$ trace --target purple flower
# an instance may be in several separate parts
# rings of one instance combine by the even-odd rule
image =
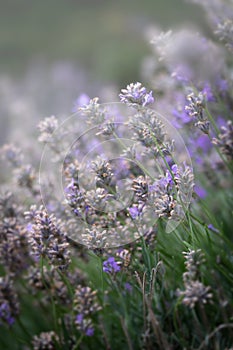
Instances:
[[[10,307],[8,303],[6,302],[5,302],[0,305],[0,319],[2,319],[7,322],[10,326],[15,322],[15,318],[12,315]],[[1,321],[0,323],[1,325]]]
[[[191,119],[186,110],[184,108],[179,110],[177,109],[173,109],[172,113],[175,118],[172,123],[176,128],[182,128],[184,123],[185,124],[190,123]]]
[[[207,192],[206,191],[203,187],[199,186],[195,186],[195,193],[202,199],[203,199],[207,196]]]
[[[32,223],[28,223],[26,227],[26,229],[28,232],[32,232],[33,231],[33,227]]]
[[[120,271],[120,267],[118,263],[116,262],[114,257],[110,257],[105,261],[103,263],[103,271],[107,273],[115,273]]]
[[[218,233],[219,233],[219,230],[215,228],[212,224],[209,224],[208,227],[211,231]]]
[[[227,121],[222,117],[220,116],[218,117],[216,122],[219,128],[224,127],[222,126],[226,127],[227,125]]]
[[[90,327],[89,326],[85,332],[86,335],[89,336],[93,336],[94,334],[94,328]]]
[[[172,173],[174,176],[178,176],[178,167],[175,163],[173,166],[172,164],[171,171],[167,171],[166,173],[166,177],[168,182],[168,184],[172,186],[173,184],[173,178]]]
[[[225,79],[220,78],[220,79],[217,80],[217,86],[222,93],[226,92],[228,89],[228,81]]]
[[[78,314],[76,318],[76,322],[79,324],[81,324],[83,322],[83,318],[84,318],[83,314]]]
[[[130,293],[131,293],[133,289],[131,284],[127,282],[124,284],[124,286],[125,290]]]
[[[211,102],[215,101],[215,98],[213,92],[209,83],[206,83],[202,91],[203,94],[205,95],[206,101]]]
[[[74,113],[78,112],[79,108],[89,104],[90,100],[90,98],[87,94],[83,93],[84,94],[79,95],[79,97],[75,100],[74,105],[72,109],[73,114]]]
[[[201,135],[194,141],[195,147],[199,147],[202,151],[207,152],[212,148],[212,145],[208,137],[206,136],[208,135],[203,134]]]
[[[132,207],[131,207],[128,209],[130,214],[133,220],[134,219],[135,219],[139,217],[140,213],[139,209],[137,208],[139,207],[134,207],[136,206]]]
[[[139,105],[144,107],[154,103],[154,98],[152,95],[152,91],[148,92],[147,91],[145,87],[143,87],[141,83],[137,82],[138,83],[132,83],[129,85],[127,85],[127,88],[120,91],[123,93],[119,94],[119,95],[121,102],[125,103],[130,106],[139,106]]]

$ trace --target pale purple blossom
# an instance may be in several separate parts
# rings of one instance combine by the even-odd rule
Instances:
[[[113,273],[119,272],[120,271],[120,267],[118,263],[116,262],[114,257],[110,257],[105,261],[103,263],[103,271],[110,274]]]
[[[146,88],[142,86],[142,84],[138,82],[136,83],[132,83],[128,85],[126,89],[122,89],[121,92],[123,93],[119,94],[119,95],[121,102],[125,103],[130,106],[141,106],[145,107],[149,105],[154,103],[154,98],[152,95],[152,91],[148,92]]]
[[[84,93],[80,95],[79,96],[75,101],[73,106],[72,111],[74,113],[78,112],[80,107],[83,107],[89,104],[90,100],[90,97],[86,94]]]

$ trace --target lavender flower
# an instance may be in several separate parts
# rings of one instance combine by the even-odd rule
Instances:
[[[0,150],[0,156],[6,160],[7,160],[10,165],[14,168],[16,168],[22,165],[23,156],[21,151],[19,148],[12,144],[4,144]]]
[[[100,157],[98,157],[98,159],[92,163],[92,168],[94,172],[96,175],[95,180],[96,178],[96,185],[100,187],[108,187],[110,184],[114,174],[113,174],[111,166],[109,162],[105,160]]]
[[[57,129],[58,125],[58,121],[56,117],[55,116],[51,116],[46,118],[38,124],[38,128],[40,132],[40,134],[39,139],[38,137],[39,142],[48,143],[50,143],[54,141],[53,136],[54,131]]]
[[[88,104],[82,107],[80,107],[80,111],[87,117],[87,123],[89,124],[98,125],[104,122],[105,118],[105,110],[99,103],[99,98],[93,98],[95,99],[91,99]]]
[[[63,232],[61,226],[61,222],[59,221],[52,215],[49,216],[47,212],[41,208],[40,210],[36,211],[32,228],[30,235],[30,242],[32,246],[33,253],[37,257],[47,257],[51,265],[56,266],[60,269],[64,269],[67,268],[70,262],[70,256],[69,245],[66,238],[66,233]],[[25,212],[25,215],[30,217],[30,213]]]
[[[200,270],[200,266],[204,263],[204,258],[203,254],[200,249],[196,250],[190,250],[187,252],[183,252],[183,254],[185,257],[185,264],[187,272],[186,271],[183,275],[184,281],[185,283],[191,280],[195,280],[199,277],[200,273],[199,268]]]
[[[17,181],[19,185],[19,186],[27,188],[30,190],[32,190],[34,186],[34,184],[36,177],[34,168],[30,165],[24,165],[26,166],[21,166],[16,172]]]
[[[120,271],[120,267],[118,263],[116,262],[114,257],[110,257],[105,261],[103,263],[103,271],[107,273],[112,274]]]
[[[190,250],[187,252],[183,252],[185,259],[186,272],[183,273],[183,278],[185,289],[184,291],[177,290],[177,295],[182,297],[182,303],[188,307],[193,308],[196,303],[205,304],[209,301],[211,302],[212,296],[214,296],[210,292],[210,286],[205,287],[203,283],[198,280],[200,277],[200,268],[204,261],[204,257],[200,249],[197,250]]]
[[[12,275],[17,275],[21,274],[23,270],[27,268],[31,261],[30,257],[30,253],[28,241],[28,236],[26,231],[23,225],[18,222],[17,218],[4,218],[0,223],[0,261],[4,268],[4,270]]]
[[[137,107],[140,106],[145,107],[149,105],[154,103],[154,99],[152,95],[152,91],[148,92],[147,91],[145,87],[143,87],[141,83],[137,82],[138,83],[132,83],[129,85],[127,85],[127,88],[120,91],[123,92],[119,95],[121,102],[125,103],[129,106]]]
[[[0,326],[3,321],[9,325],[12,325],[15,321],[16,316],[19,314],[19,308],[18,297],[14,289],[12,281],[7,277],[0,277]]]
[[[166,217],[169,219],[180,220],[180,218],[184,216],[184,210],[189,204],[194,184],[193,181],[193,175],[191,170],[189,166],[185,165],[183,167],[178,168],[176,164],[173,164],[169,172],[167,169],[165,176],[157,180],[153,185],[149,186],[149,198],[148,203],[151,207],[155,214],[159,217]]]
[[[217,233],[221,232],[212,225],[214,224],[209,224],[208,227],[208,229],[216,233]]]
[[[136,140],[140,141],[141,144],[146,147],[148,151],[150,150],[154,156],[163,155],[169,155],[173,152],[174,146],[174,141],[166,140],[166,134],[164,130],[164,125],[157,117],[155,111],[151,110],[142,110],[129,119],[129,125],[134,131]]]
[[[79,95],[79,97],[75,100],[74,105],[72,109],[72,112],[75,113],[79,111],[80,107],[85,107],[90,102],[90,98],[87,94],[83,93],[84,94]]]
[[[200,197],[202,199],[206,197],[207,195],[207,193],[205,189],[201,186],[196,185],[194,190],[198,197]]]
[[[94,329],[93,325],[92,318],[97,312],[101,310],[101,307],[98,302],[97,297],[97,292],[90,289],[92,288],[88,287],[82,287],[80,284],[76,289],[74,299],[74,307],[75,311],[77,314],[75,321],[75,323],[78,329],[82,332],[88,336],[92,336],[94,333]]]
[[[196,303],[205,304],[211,301],[213,295],[210,291],[211,288],[208,285],[207,287],[203,285],[204,284],[198,281],[190,281],[186,286],[185,290],[183,291],[178,291],[178,295],[182,297],[182,303],[187,306],[191,308],[193,308],[194,307]]]
[[[131,293],[132,293],[133,289],[132,285],[130,283],[126,282],[124,285],[124,288],[126,292]]]
[[[35,335],[32,340],[33,350],[49,350],[47,349],[53,350],[57,349],[57,347],[59,343],[59,339],[58,335],[53,331],[49,331],[51,332],[43,332],[38,335]]]
[[[227,19],[222,22],[218,23],[217,29],[215,32],[221,41],[223,41],[228,49],[232,52],[233,50],[233,20],[231,19]]]
[[[233,160],[233,126],[232,121],[229,120],[227,123],[227,126],[222,126],[221,128],[221,132],[218,137],[219,138],[213,138],[212,143],[218,146],[223,154],[227,155],[226,156],[229,160]]]
[[[190,117],[192,117],[197,121],[194,125],[198,127],[201,131],[207,134],[209,133],[209,128],[210,124],[206,117],[204,112],[205,106],[205,99],[203,93],[199,93],[196,97],[193,92],[187,96],[187,99],[189,103],[185,108],[187,112],[188,112]]]
[[[95,227],[91,228],[86,228],[85,234],[84,232],[82,235],[82,239],[84,243],[85,244],[90,248],[94,248],[92,247],[99,248],[106,248],[108,247],[107,236],[107,230],[102,230]]]
[[[134,207],[131,207],[128,209],[131,217],[135,220],[136,219],[139,217],[141,212],[137,206],[132,206]]]
[[[132,189],[135,193],[139,202],[143,202],[147,200],[148,196],[148,183],[144,176],[139,176],[139,177],[133,180]]]

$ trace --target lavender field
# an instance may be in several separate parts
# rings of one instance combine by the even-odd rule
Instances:
[[[232,222],[233,194],[232,190],[233,154],[233,2],[229,0],[144,1],[110,3],[87,1],[52,1],[48,9],[43,2],[32,5],[28,0],[12,1],[2,5],[0,40],[3,54],[0,59],[0,168],[0,350],[90,350],[94,349],[121,350],[233,350],[233,237]]]

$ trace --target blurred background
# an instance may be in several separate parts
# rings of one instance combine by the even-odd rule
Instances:
[[[59,115],[70,115],[75,99],[82,93],[86,93],[92,97],[101,96],[106,100],[111,100],[113,91],[117,92],[128,83],[140,80],[140,71],[143,59],[150,53],[150,34],[153,28],[157,27],[164,31],[185,26],[196,27],[199,32],[206,32],[203,12],[198,6],[192,5],[183,0],[76,0],[0,0],[0,124],[0,144],[13,141],[19,144],[26,143],[27,136],[33,132],[39,120],[52,114]]]

